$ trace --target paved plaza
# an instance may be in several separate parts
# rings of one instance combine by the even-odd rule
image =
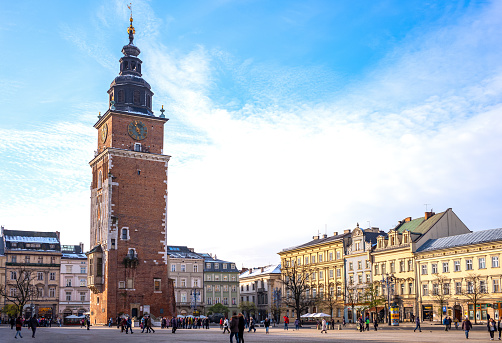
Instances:
[[[391,328],[383,326],[381,330],[360,333],[353,328],[348,328],[341,330],[331,330],[326,334],[321,335],[319,330],[311,328],[305,328],[298,331],[291,330],[285,331],[279,327],[270,329],[270,334],[266,336],[264,328],[258,328],[256,333],[245,333],[245,343],[262,342],[308,343],[321,342],[430,342],[454,342],[465,341],[464,331],[454,329],[448,332],[443,331],[443,327],[436,325],[424,324],[422,332],[413,333],[413,327],[408,324],[396,328]],[[136,328],[133,334],[126,334],[115,328],[101,327],[93,327],[88,331],[79,327],[52,328],[38,328],[35,339],[31,339],[31,330],[23,328],[22,332],[23,340],[54,343],[63,342],[87,342],[91,343],[108,342],[198,342],[206,343],[219,342],[225,343],[229,342],[228,334],[223,335],[220,329],[215,326],[208,330],[179,330],[173,335],[170,329],[157,329],[154,334],[140,334],[141,330]],[[489,341],[489,336],[485,326],[477,326],[470,333],[469,341],[476,342],[484,342]],[[21,339],[14,339],[15,331],[4,325],[0,325],[0,342],[19,342]]]

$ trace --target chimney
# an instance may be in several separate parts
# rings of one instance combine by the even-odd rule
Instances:
[[[60,243],[60,232],[58,231],[56,231],[57,238]]]
[[[80,253],[83,253],[84,251],[84,243],[80,242],[79,244],[80,248]]]
[[[189,248],[187,249],[191,252],[194,252],[194,248]]]
[[[338,232],[334,232],[334,236],[337,236],[338,234]]]
[[[347,234],[351,232],[351,230],[350,229],[346,229],[345,231],[344,229],[344,234]]]
[[[313,236],[313,240],[318,240],[319,238],[319,236]]]
[[[436,214],[432,211],[428,212],[425,212],[425,220],[426,220],[435,215]]]
[[[323,238],[327,238],[327,234],[323,234],[322,236]]]
[[[4,226],[1,226],[0,237],[3,236],[4,236]]]
[[[410,222],[412,219],[412,217],[409,217],[405,218],[404,222]]]

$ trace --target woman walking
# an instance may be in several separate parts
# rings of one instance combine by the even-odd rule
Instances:
[[[15,338],[17,339],[18,334],[20,338],[23,338],[21,334],[21,332],[23,321],[21,317],[22,316],[18,316],[15,322],[16,328],[16,333]]]
[[[322,325],[321,323],[322,328],[321,333],[322,335],[323,332],[327,334],[327,326],[326,321],[323,317],[322,321]]]
[[[496,324],[493,318],[490,318],[487,325],[487,329],[488,329],[490,336],[490,340],[494,340],[494,334],[497,329],[496,326]]]

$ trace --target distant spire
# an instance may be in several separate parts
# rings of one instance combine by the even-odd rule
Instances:
[[[130,14],[130,25],[127,30],[127,31],[129,35],[129,44],[133,44],[134,37],[135,31],[135,27],[134,29],[133,25],[132,7],[132,3],[129,3],[131,4],[127,6],[131,13]]]

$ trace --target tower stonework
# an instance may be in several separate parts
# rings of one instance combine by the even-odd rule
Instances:
[[[98,131],[98,142],[94,157],[89,163],[92,169],[90,242],[91,250],[87,253],[89,265],[88,272],[88,286],[91,290],[91,305],[90,312],[92,324],[106,324],[110,317],[115,319],[119,314],[127,314],[135,318],[147,313],[157,316],[175,316],[174,286],[168,277],[167,258],[167,175],[170,156],[163,154],[164,125],[167,121],[163,114],[157,118],[152,111],[152,92],[149,85],[141,76],[141,61],[138,57],[140,50],[133,44],[134,29],[131,23],[128,29],[130,43],[122,49],[123,56],[120,60],[120,73],[111,84],[109,91],[109,109],[98,120],[94,126]]]

